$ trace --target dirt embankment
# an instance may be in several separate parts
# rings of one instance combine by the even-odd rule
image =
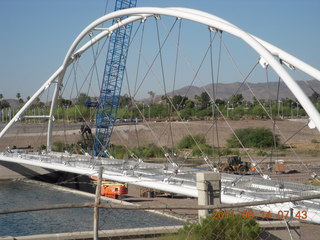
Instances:
[[[209,121],[175,122],[156,122],[140,123],[137,125],[126,125],[116,126],[114,130],[111,142],[115,144],[121,144],[129,146],[129,147],[151,143],[164,146],[171,146],[176,143],[184,136],[190,134],[194,135],[200,133],[206,135],[207,142],[217,147],[221,147],[225,146],[227,138],[231,135],[233,130],[240,128],[254,127],[263,127],[273,129],[273,124],[271,121],[255,120],[238,120],[236,121],[219,121],[215,124]],[[280,136],[282,143],[288,139],[289,143],[300,149],[305,149],[316,150],[320,149],[320,135],[316,129],[309,129],[305,122],[297,121],[282,120],[276,122],[275,132]],[[35,150],[42,144],[46,144],[46,124],[20,124],[11,129],[4,138],[0,139],[0,151],[4,150],[6,146],[26,146],[31,145]],[[74,143],[82,139],[80,132],[80,128],[81,124],[71,124],[59,123],[54,126],[53,141],[60,141],[68,143]]]
[[[254,127],[252,128],[263,127],[273,130],[273,124],[271,121],[255,120],[239,120],[237,121],[218,121],[216,125],[209,121],[176,122],[159,122],[157,123],[153,122],[148,124],[117,126],[111,140],[115,143],[127,144],[132,145],[136,145],[138,140],[142,144],[152,142],[162,145],[170,146],[172,139],[175,144],[184,136],[190,134],[196,134],[201,133],[206,135],[207,142],[216,146],[225,146],[227,137],[228,139],[232,133],[232,129]],[[289,138],[291,139],[287,143],[302,145],[300,144],[310,145],[312,140],[320,140],[320,136],[317,130],[307,128],[306,123],[295,121],[284,120],[276,122],[275,133],[281,136],[282,143]],[[135,135],[137,131],[139,135]],[[296,132],[301,129],[302,131]]]

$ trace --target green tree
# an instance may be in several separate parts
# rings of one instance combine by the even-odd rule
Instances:
[[[182,110],[185,106],[186,102],[188,99],[187,97],[184,97],[180,95],[175,95],[175,97],[174,95],[172,99],[172,103],[174,107],[174,108],[178,109],[176,110],[178,111]]]
[[[123,107],[127,106],[131,105],[132,102],[131,99],[128,94],[124,94],[123,96],[120,96],[120,100],[119,104],[120,108],[125,108]]]
[[[212,147],[206,144],[202,144],[204,143],[198,145],[194,145],[192,148],[192,155],[195,156],[201,156],[202,154],[203,153],[207,155],[207,156],[211,156],[213,155],[213,151]]]
[[[309,98],[312,102],[313,103],[315,104],[319,102],[320,100],[320,94],[314,91],[310,97],[309,95]]]
[[[252,101],[254,106],[257,105],[259,105],[259,103],[258,99],[254,96]]]
[[[57,104],[58,106],[63,107],[69,106],[69,108],[72,104],[72,101],[70,100],[65,99],[61,97],[61,98],[58,99]],[[39,100],[40,102],[40,99]]]
[[[236,94],[233,94],[235,95],[231,96],[229,100],[230,104],[232,104],[236,106],[237,105],[242,105],[242,104],[244,100],[244,98],[242,94],[240,93]]]
[[[18,101],[20,104],[24,102],[22,98],[21,99],[21,94],[19,93],[17,93],[16,96],[18,100]]]
[[[183,120],[187,120],[191,118],[194,114],[193,109],[189,108],[186,108],[180,111],[180,116]]]
[[[143,146],[142,151],[142,157],[150,158],[153,157],[163,157],[164,153],[163,155],[162,149],[153,143],[148,144],[147,146]]]
[[[188,148],[190,149],[197,144],[205,144],[206,142],[205,136],[202,134],[198,134],[196,135],[188,135],[182,138],[179,142],[177,146],[179,149]]]
[[[65,151],[72,152],[75,146],[73,145],[75,144],[66,144],[60,141],[57,141],[53,143],[52,150],[58,152],[63,152]]]
[[[263,118],[267,116],[265,115],[267,115],[265,111],[262,107],[261,105],[255,105],[251,110],[252,115],[256,116],[262,119]]]
[[[0,109],[9,108],[10,106],[10,104],[5,100],[0,100]]]
[[[126,150],[125,146],[121,145],[115,145],[111,144],[110,147],[110,154],[114,157],[118,159],[123,159],[126,154],[127,156],[127,148]]]
[[[195,100],[197,101],[197,105],[198,109],[202,110],[207,108],[210,104],[210,99],[211,101],[210,97],[207,92],[203,92],[199,95],[201,96],[195,96]]]
[[[282,101],[284,106],[289,106],[290,107],[293,102],[294,104],[294,100],[293,100],[289,98],[282,98],[281,101]]]
[[[274,135],[270,129],[262,128],[244,128],[240,129],[236,129],[235,132],[235,136],[233,133],[227,140],[227,146],[231,148],[237,148],[242,146],[238,140],[239,139],[244,146],[244,147],[255,148],[253,147],[259,148],[263,148],[270,147],[274,146],[274,139],[276,142],[275,141],[276,146],[279,146],[280,141],[278,135]]]
[[[195,105],[194,101],[193,101],[189,99],[188,98],[185,102],[185,108],[188,108],[193,109]]]
[[[151,117],[162,118],[168,115],[168,105],[166,104],[152,104],[150,107],[150,115]],[[139,116],[138,114],[137,112],[137,116]],[[145,114],[146,116],[146,113]]]
[[[154,103],[155,93],[152,91],[148,91],[148,93],[151,99],[152,105]]]
[[[226,104],[226,101],[221,99],[216,99],[215,102],[217,105],[221,105],[221,106]]]
[[[243,106],[237,106],[237,108],[236,106],[232,112],[234,114],[235,118],[237,118],[241,117],[245,115],[245,110]]]
[[[212,115],[212,110],[209,106],[209,108],[201,109],[203,110],[198,110],[196,113],[196,117],[200,117],[201,119],[201,117],[210,116]]]
[[[87,101],[90,101],[91,99],[89,95],[88,97],[88,95],[84,93],[80,93],[78,97],[78,99],[77,104],[81,105],[85,105]]]

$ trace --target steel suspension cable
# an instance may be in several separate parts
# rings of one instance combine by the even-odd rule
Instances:
[[[158,23],[158,19],[156,17],[156,28],[157,34],[158,50],[160,54],[159,55],[161,70],[162,81],[163,85],[164,93],[165,98],[168,99],[169,96],[167,94],[166,82],[165,78],[164,67],[163,63],[162,50],[160,42],[160,36]],[[173,141],[172,132],[171,123],[171,119],[169,119],[170,133],[172,144],[172,149],[173,147]],[[181,28],[181,21],[178,23],[180,23],[179,25]],[[177,19],[176,20],[177,22]]]
[[[136,92],[136,90],[138,79],[139,72],[140,68],[141,56],[139,53],[138,56],[137,69],[135,79],[134,92]],[[145,29],[145,24],[143,24],[141,35],[140,45],[139,48],[139,52],[141,52],[143,44],[144,35]]]
[[[172,94],[172,98],[175,94],[175,86],[176,82],[178,65],[179,53],[180,44],[182,23],[182,19],[179,19],[178,35],[176,51],[175,62],[174,75],[173,79]],[[172,155],[174,155],[174,145],[172,127],[172,119],[171,121],[172,115],[172,106],[170,106],[169,113],[169,119],[170,133],[171,139]]]
[[[193,68],[191,63],[190,61],[182,51],[182,55],[184,59],[189,66],[195,74],[195,76],[192,81],[190,85],[189,83],[189,87],[185,95],[189,92],[191,87],[196,79],[200,79],[197,73],[200,69],[197,70],[197,71]],[[178,111],[178,108],[175,108],[175,110],[177,113],[180,120],[184,123],[183,119],[181,117]],[[190,136],[193,137],[190,132],[186,125],[184,124],[184,125],[189,133]],[[200,145],[196,144],[199,149],[202,153],[204,155],[205,155],[202,150],[199,146]],[[206,54],[206,56],[209,50],[209,48],[208,47]],[[176,46],[178,46],[177,42],[173,40],[176,44]],[[180,51],[182,50],[180,48],[176,48]],[[205,58],[201,61],[203,62],[206,57],[203,57]],[[171,101],[170,100],[171,105],[173,105]],[[201,63],[199,68],[201,68],[201,64],[202,65]],[[193,140],[196,142],[194,138]],[[179,107],[181,104],[180,102]],[[207,93],[209,96],[208,92]],[[209,166],[211,165],[210,163]],[[207,158],[206,156],[205,158]]]
[[[221,41],[220,39],[218,58],[218,64],[216,81],[217,83],[215,87],[214,71],[213,52],[212,45],[209,46],[211,46],[210,53],[210,63],[211,75],[212,93],[212,97],[215,102],[216,102],[216,96],[219,79],[220,66],[221,62]],[[219,152],[220,150],[219,136],[218,125],[218,115],[216,118],[215,113],[215,105],[211,104],[212,108],[212,122],[214,126],[215,124],[215,129],[217,140],[217,148]],[[214,148],[214,129],[212,126],[212,128],[213,134],[212,132],[213,138],[213,150]],[[210,31],[210,42],[213,42],[211,41],[212,37],[212,31]],[[220,155],[218,151],[218,162],[220,162]],[[220,37],[221,39],[222,35],[220,35]]]
[[[243,75],[235,61],[226,45],[223,42],[223,44],[226,49],[228,53],[231,58],[232,61],[236,67],[239,73],[240,73],[242,77]],[[275,121],[265,108],[261,102],[258,98],[256,98],[259,104],[263,109],[266,113],[269,118],[274,122]],[[290,143],[289,145],[290,149],[291,149],[296,157],[302,162],[301,159],[291,145]],[[287,139],[284,136],[284,135],[277,124],[275,124],[275,126],[279,132],[282,138]],[[252,94],[256,97],[250,86],[247,84],[246,84]],[[310,169],[308,169],[306,165],[302,163],[307,169],[310,173],[311,172]],[[252,162],[251,156],[249,156],[249,157]]]
[[[273,138],[273,147],[271,151],[270,160],[270,164],[269,162],[270,166],[269,167],[271,168],[273,153],[277,148],[277,141],[276,137],[277,138],[275,133],[276,123],[277,119],[275,117],[274,119],[272,128]],[[276,103],[278,106],[278,114],[279,112],[280,104],[279,100],[280,86],[280,80],[281,80],[279,76],[278,81],[277,88]],[[272,115],[272,110],[271,113]],[[278,117],[280,117],[279,115]],[[270,170],[271,172],[271,169]]]
[[[272,102],[270,90],[269,81],[268,66],[266,66],[265,70],[267,83],[267,87],[269,95],[269,103],[270,111],[270,115],[273,119]],[[276,144],[275,127],[275,122],[273,122],[273,128],[272,132],[273,136],[273,143],[274,147],[276,147],[275,144]],[[274,148],[271,148],[270,159],[269,164],[271,167],[272,162],[273,152]],[[278,92],[280,91],[277,91],[277,99],[278,97]]]
[[[145,74],[143,78],[136,91],[135,93],[134,91],[133,97],[135,98],[136,95],[139,90],[149,74],[154,64],[160,53],[159,50],[153,59],[152,63],[149,66],[146,73]],[[166,37],[161,45],[160,49],[162,49],[165,44],[167,41],[171,33],[171,32],[175,25],[177,21],[178,20],[176,20],[171,27],[171,28]],[[141,54],[140,52],[139,54]]]
[[[184,125],[182,126],[185,126],[188,133],[192,138],[194,142],[195,142],[197,147],[200,151],[206,160],[207,162],[208,160],[206,156],[202,150],[197,142],[192,135],[188,127]],[[179,109],[175,107],[171,99],[169,97],[168,100],[169,101],[171,105],[177,113],[179,119],[184,123],[184,122],[178,110]],[[199,67],[200,69],[208,53],[210,48],[208,47],[205,53],[205,56],[204,56],[200,65]],[[150,66],[148,70],[152,72],[156,80],[159,80],[155,73],[153,71],[151,67],[153,66]],[[195,72],[195,76],[192,81],[193,83],[197,77],[198,79],[197,72],[199,72],[199,68],[198,71],[193,71]],[[148,63],[143,56],[143,60],[144,60],[147,65]],[[162,85],[163,84],[159,84],[161,88]],[[153,60],[152,65],[154,62]],[[210,164],[209,165],[210,167]]]
[[[146,122],[145,116],[144,116],[134,100],[134,99],[131,95],[130,91],[129,90],[130,97],[132,100],[132,105],[134,105],[138,111],[140,115],[141,117],[142,115],[143,120],[147,125],[152,134],[152,135],[156,142],[158,142],[159,138],[158,140],[157,137],[155,133],[148,122],[147,120]],[[161,148],[163,153],[164,153],[165,156],[166,152],[163,146],[160,145],[160,149]],[[128,81],[128,85],[129,87],[129,83]],[[171,159],[169,160],[173,161]],[[172,163],[174,162],[170,162]]]
[[[138,60],[136,74],[134,86],[134,92],[136,91],[136,87],[137,85],[139,72],[141,59],[141,55],[139,53],[138,55]],[[138,132],[137,127],[137,121],[135,121],[135,133],[137,141],[138,149],[138,156],[140,159],[141,155],[141,149]],[[139,49],[139,52],[141,52],[143,44],[145,28],[145,24],[143,24],[141,33],[141,37]],[[132,115],[134,110],[132,102],[133,101],[135,100],[131,97],[131,93],[129,84],[128,83],[128,88],[130,96],[132,108]],[[128,82],[129,82],[128,79],[127,70],[126,72],[126,77]],[[141,25],[141,22],[140,23]]]

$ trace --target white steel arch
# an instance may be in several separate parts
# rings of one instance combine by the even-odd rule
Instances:
[[[272,55],[276,56],[283,61],[292,67],[295,68],[299,69],[317,80],[320,81],[320,71],[317,69],[304,62],[283,50],[275,46],[270,43],[263,40],[249,33],[248,34],[255,39],[269,51]],[[236,28],[238,27],[229,22],[221,18],[205,12],[198,10],[186,8],[173,8],[183,12],[196,14],[207,17],[211,19],[223,22],[232,26]]]
[[[319,131],[320,131],[320,115],[307,96],[274,56],[278,57],[285,62],[301,70],[320,81],[320,72],[316,69],[278,48],[246,32],[232,24],[222,19],[210,14],[198,10],[182,8],[157,8],[144,7],[140,8],[132,8],[110,13],[96,20],[86,27],[78,36],[72,44],[67,53],[62,64],[57,70],[28,101],[0,133],[0,138],[4,135],[11,126],[20,119],[22,115],[39,95],[49,87],[52,83],[56,83],[49,116],[45,116],[49,119],[47,141],[48,151],[51,147],[52,124],[54,120],[53,116],[57,99],[66,70],[71,63],[80,56],[85,51],[94,44],[112,33],[113,31],[122,26],[140,20],[144,20],[148,17],[162,15],[185,19],[205,25],[211,28],[226,32],[241,39],[259,54],[274,70],[285,83],[303,107]],[[130,17],[104,30],[89,42],[80,47],[79,45],[86,35],[90,34],[90,32],[103,23],[111,20],[115,18],[118,19],[123,16],[128,16]]]

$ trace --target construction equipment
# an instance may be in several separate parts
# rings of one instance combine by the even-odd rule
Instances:
[[[172,193],[171,193],[163,191],[150,188],[142,187],[140,187],[140,197],[147,198],[164,197],[172,197],[176,194]]]
[[[248,173],[248,172],[251,168],[251,164],[247,162],[242,162],[241,157],[237,155],[227,155],[226,158],[227,161],[226,162],[222,162],[218,164],[218,169],[219,167],[220,172],[228,173],[232,173],[243,174],[243,175]]]
[[[122,83],[124,76],[127,57],[130,41],[132,27],[132,23],[124,26],[116,30],[110,37],[109,47],[106,60],[99,100],[96,104],[89,104],[97,107],[96,122],[96,137],[94,143],[94,155],[97,156],[103,153],[108,146],[115,123],[119,105]],[[115,11],[123,9],[135,7],[137,0],[116,0]],[[118,23],[126,18],[125,16],[118,19],[114,19],[111,25]]]
[[[101,193],[100,191],[101,196],[110,197],[108,198],[118,199],[119,197],[119,196],[127,194],[128,192],[127,184],[108,181],[106,179],[102,179],[101,188]],[[97,183],[97,177],[90,177],[94,184],[96,185]]]
[[[283,173],[281,174],[285,173],[285,167],[284,160],[276,160],[275,163],[275,167],[274,169],[276,173]]]
[[[92,142],[93,138],[92,133],[92,131],[89,125],[85,124],[81,125],[81,126],[80,130],[84,144],[88,145],[88,144]]]

